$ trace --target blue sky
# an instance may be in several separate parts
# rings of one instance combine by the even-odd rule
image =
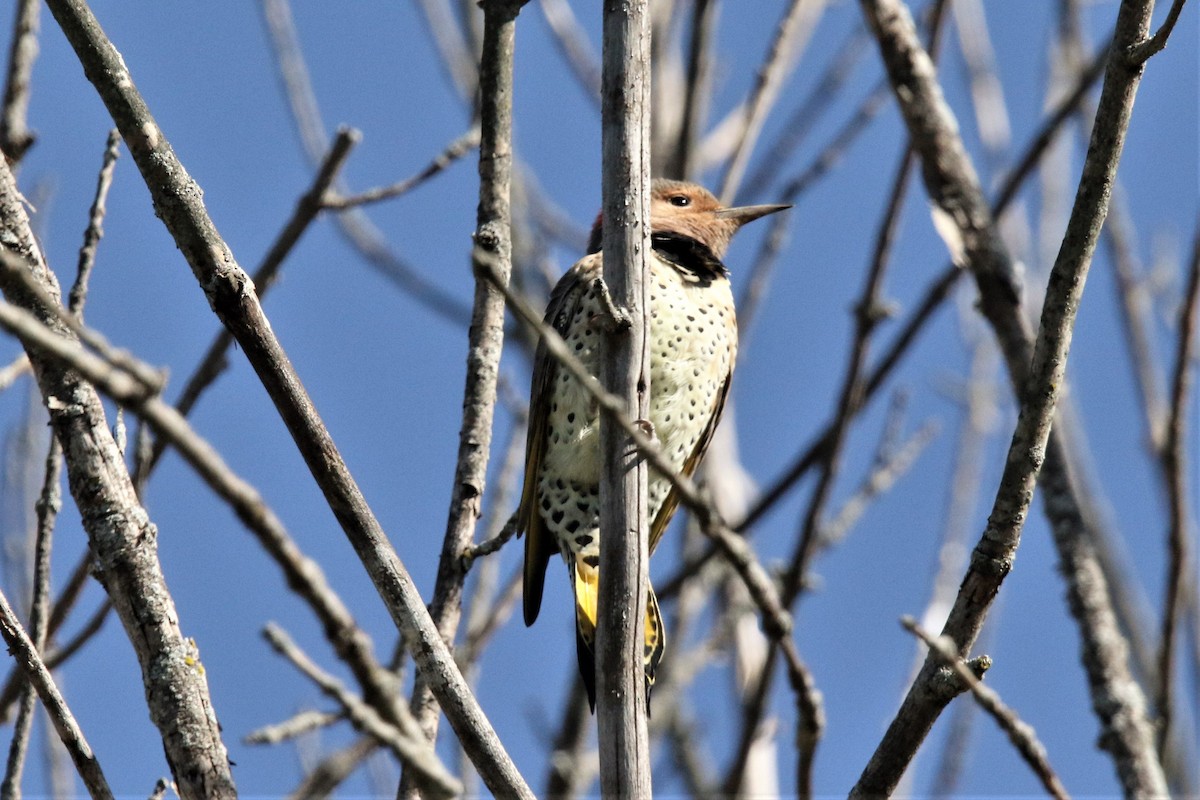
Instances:
[[[466,332],[433,315],[365,264],[323,218],[307,232],[265,303],[266,311],[372,507],[424,592],[431,590],[453,475],[466,347]],[[845,543],[816,562],[819,585],[798,607],[796,639],[826,699],[829,726],[815,767],[818,793],[844,794],[861,771],[902,694],[914,646],[896,619],[923,609],[942,525],[960,407],[950,395],[967,370],[956,310],[945,307],[889,386],[909,393],[908,430],[935,419],[942,432],[891,492],[875,502]],[[122,3],[103,0],[93,6],[182,162],[204,189],[208,210],[244,268],[255,267],[312,178],[288,115],[257,4]],[[769,482],[830,418],[847,356],[853,302],[905,135],[891,100],[834,171],[801,197],[733,393],[742,459],[756,481]],[[328,707],[312,687],[269,652],[258,631],[276,619],[328,668],[333,660],[314,622],[249,535],[180,460],[169,454],[153,479],[147,501],[184,632],[197,640],[244,796],[285,793],[299,778],[299,756],[278,748],[247,748],[240,737],[309,705]],[[300,3],[293,10],[325,122],[351,124],[365,135],[343,173],[355,190],[390,182],[415,172],[467,127],[469,119],[438,63],[415,3]],[[1100,751],[1049,534],[1037,505],[1010,578],[1005,582],[984,649],[997,661],[987,680],[1038,730],[1068,789],[1081,796],[1117,792],[1113,767]],[[1111,262],[1102,247],[1085,293],[1070,363],[1072,390],[1089,441],[1095,478],[1153,605],[1161,603],[1166,520],[1119,325]],[[110,340],[171,371],[173,394],[205,350],[218,325],[125,153],[119,162],[86,318]],[[192,422],[265,497],[375,638],[381,656],[391,651],[394,628],[249,367],[234,351],[230,369],[194,412]],[[1143,264],[1186,259],[1198,216],[1197,13],[1188,6],[1166,51],[1151,60],[1139,94],[1120,175]],[[42,51],[35,68],[31,123],[40,139],[21,167],[22,189],[39,208],[37,222],[52,267],[69,283],[110,120],[52,19],[44,13]],[[589,223],[600,203],[599,113],[565,68],[535,1],[518,18],[514,145],[549,199],[579,226]],[[546,746],[575,667],[566,583],[550,578],[540,623],[530,630],[513,620],[501,630],[483,665],[479,699],[533,787],[544,786]],[[114,618],[62,676],[67,696],[117,792],[144,796],[167,767],[144,704],[133,653]],[[394,249],[425,277],[467,304],[472,288],[468,257],[478,191],[474,160],[468,157],[413,194],[368,210]],[[1012,0],[985,4],[1017,150],[1040,121],[1055,4]],[[732,0],[721,11],[713,116],[718,119],[747,92],[784,2]],[[905,314],[947,260],[918,181],[913,182],[885,291]],[[829,7],[763,134],[769,144],[861,16],[857,4],[840,2]],[[977,720],[965,793],[1035,794],[1039,787],[988,720]],[[719,771],[737,732],[727,698],[728,664],[705,671],[690,704]],[[879,79],[878,56],[869,48],[842,95],[779,175],[785,180],[807,164]],[[975,541],[991,503],[1015,414],[1004,383],[1000,414],[981,461],[982,488],[970,526]],[[848,497],[870,464],[887,403],[878,401],[853,429],[834,505]],[[768,562],[788,554],[811,486],[804,486],[759,524],[754,545]],[[946,39],[947,96],[986,183],[996,179],[985,167],[953,33]],[[56,537],[56,579],[64,578],[85,544],[75,511],[66,508]],[[739,235],[727,259],[739,289],[766,225]],[[791,787],[792,710],[783,688],[778,699],[783,787]],[[1057,232],[1037,230],[1026,268],[1031,284],[1048,269],[1039,254],[1056,249]],[[1117,4],[1096,1],[1083,9],[1092,42],[1110,30]],[[2,425],[18,425],[27,396],[19,387],[0,396]],[[513,351],[503,361],[505,377],[523,395],[529,366]],[[574,3],[598,50],[599,15],[593,4]],[[654,575],[670,574],[678,548],[669,541],[655,560]],[[1162,315],[1155,330],[1161,354],[1174,352],[1169,318]],[[1071,190],[1082,159],[1077,128],[1070,131]],[[1034,180],[1022,197],[1035,222],[1042,203]],[[933,757],[919,763],[913,791],[925,791]],[[1173,308],[1180,277],[1169,275],[1161,308]],[[519,563],[518,546],[500,553],[502,576]],[[507,439],[512,418],[500,415],[494,455]],[[563,269],[579,254],[560,247],[551,257]],[[322,736],[322,747],[349,740],[341,729]],[[1197,423],[1193,412],[1188,451],[1195,464]],[[7,339],[0,344],[4,363],[18,351]],[[100,588],[91,586],[83,607],[99,603]],[[882,326],[877,351],[899,325]],[[957,304],[969,318],[972,293]],[[682,789],[663,777],[663,793]]]

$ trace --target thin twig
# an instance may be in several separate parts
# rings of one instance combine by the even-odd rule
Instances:
[[[936,421],[927,421],[893,452],[889,453],[875,464],[856,490],[827,522],[823,524],[819,532],[818,548],[823,549],[836,545],[858,521],[874,498],[888,491],[900,477],[908,472],[925,449],[937,437],[939,426]]]
[[[329,726],[346,718],[343,712],[329,712],[310,709],[298,713],[286,720],[257,729],[244,736],[242,741],[247,745],[278,744]]]
[[[1183,590],[1192,556],[1189,528],[1188,491],[1186,452],[1186,432],[1197,324],[1197,307],[1200,303],[1200,225],[1197,226],[1183,303],[1180,310],[1169,413],[1160,458],[1169,501],[1168,558],[1167,579],[1162,615],[1161,642],[1158,657],[1158,752],[1163,755],[1171,730],[1177,635],[1184,606]]]
[[[14,168],[37,137],[28,127],[28,111],[30,99],[30,85],[33,66],[39,51],[38,37],[40,6],[39,0],[19,0],[15,5],[14,21],[3,100],[3,107],[0,111],[0,149]]]
[[[83,322],[83,306],[87,294],[90,276],[95,264],[96,252],[103,233],[103,222],[106,215],[107,196],[111,187],[121,141],[119,132],[114,129],[109,132],[103,158],[102,166],[97,179],[97,186],[89,213],[89,220],[79,254],[76,279],[69,294],[68,309],[79,321]]]
[[[29,635],[36,652],[42,654],[46,648],[50,599],[50,577],[52,541],[56,521],[62,502],[60,482],[62,449],[58,440],[52,436],[45,461],[42,489],[35,506],[37,515],[32,595],[29,614]],[[16,719],[3,781],[0,785],[0,798],[7,800],[20,797],[22,776],[36,703],[36,695],[32,685],[27,685],[24,690]]]
[[[417,0],[427,27],[441,57],[441,61],[461,99],[470,103],[477,93],[478,79],[475,54],[468,42],[467,34],[451,12],[449,3],[445,0]]]
[[[410,177],[387,186],[375,188],[345,197],[334,194],[324,197],[321,203],[322,208],[333,210],[343,210],[399,197],[411,192],[479,146],[480,142],[480,128],[474,127],[453,141],[428,164],[418,172]]]
[[[479,558],[499,551],[516,534],[518,527],[517,516],[515,512],[497,534],[475,545],[465,548],[460,555],[461,564],[460,568],[464,573],[469,569],[473,561]]]
[[[1130,46],[1127,52],[1127,57],[1131,67],[1137,67],[1153,56],[1164,49],[1182,10],[1185,0],[1174,0],[1170,9],[1160,28],[1150,37]]]
[[[461,784],[448,771],[424,740],[415,725],[406,732],[388,723],[372,707],[346,688],[340,681],[322,670],[295,644],[284,630],[274,623],[268,623],[263,630],[264,637],[279,654],[288,660],[327,695],[341,706],[346,716],[356,729],[375,738],[395,753],[405,764],[414,770],[414,778],[422,791],[433,797],[452,797],[461,793]]]
[[[11,362],[0,369],[0,392],[2,392],[10,387],[17,380],[24,375],[29,373],[30,369],[30,364],[26,354],[22,353]]]
[[[706,119],[711,90],[713,54],[712,49],[716,40],[716,23],[719,5],[718,0],[696,0],[693,5],[687,55],[684,97],[680,115],[677,141],[666,158],[662,177],[689,180],[697,170],[697,144]]]
[[[779,136],[758,159],[759,167],[747,177],[738,195],[740,204],[741,198],[758,197],[773,182],[779,178],[779,168],[804,141],[825,112],[831,109],[842,88],[849,79],[865,53],[869,38],[861,25],[856,25],[835,49],[836,57],[832,59],[807,95],[785,121]]]
[[[601,88],[601,73],[600,60],[591,46],[586,33],[566,0],[540,0],[540,9],[554,36],[554,41],[568,66],[583,90],[585,95],[595,106],[599,107]]]
[[[262,9],[287,100],[298,130],[304,151],[315,167],[330,149],[330,144],[295,31],[288,0],[262,0]],[[390,248],[382,232],[375,226],[361,209],[351,208],[335,216],[338,231],[366,261],[369,265],[434,314],[458,327],[465,325],[470,316],[470,309],[422,275]],[[473,77],[471,87],[466,96],[474,94]],[[336,185],[339,194],[349,194]]]
[[[767,54],[756,76],[756,82],[745,104],[738,136],[717,195],[724,204],[732,204],[742,180],[748,162],[768,113],[778,98],[784,80],[795,66],[824,9],[825,0],[790,0],[773,38]]]
[[[949,667],[973,694],[981,707],[991,715],[1013,744],[1022,758],[1035,773],[1048,793],[1059,800],[1068,800],[1069,796],[1050,764],[1045,748],[1039,741],[1033,728],[1019,719],[1015,712],[1001,701],[997,693],[982,682],[976,674],[959,656],[956,643],[947,636],[935,637],[921,628],[912,617],[905,616],[901,621],[903,627],[923,641],[937,657]],[[984,670],[991,664],[985,655],[988,664],[981,664],[978,668]]]
[[[301,782],[288,796],[288,800],[322,800],[328,797],[358,769],[366,759],[378,749],[378,743],[372,736],[362,736],[351,744],[326,756],[314,767],[308,773]]]
[[[38,655],[36,647],[18,621],[6,597],[0,591],[0,632],[11,651],[35,688],[63,744],[67,749],[80,776],[92,797],[102,800],[112,800],[113,796],[99,763],[59,691],[49,671]]]

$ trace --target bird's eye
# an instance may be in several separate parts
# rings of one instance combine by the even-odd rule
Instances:
[[[674,195],[669,198],[669,202],[673,205],[679,207],[685,207],[691,204],[690,198],[683,195]]]

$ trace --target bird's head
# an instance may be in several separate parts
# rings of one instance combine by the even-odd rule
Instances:
[[[652,233],[671,233],[694,239],[708,247],[718,259],[723,257],[734,234],[745,224],[766,215],[789,208],[790,205],[758,205],[724,208],[711,192],[696,183],[656,178],[652,183],[650,212]],[[593,253],[601,250],[602,232],[602,217],[597,216],[589,241],[588,253]]]

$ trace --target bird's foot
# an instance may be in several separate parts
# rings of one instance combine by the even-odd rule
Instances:
[[[652,422],[648,419],[639,419],[634,421],[634,424],[652,443],[659,444],[657,437],[655,428]]]
[[[628,313],[616,304],[607,286],[602,277],[593,278],[592,286],[604,312],[603,318],[599,321],[609,333],[616,333],[631,328],[632,321]]]

